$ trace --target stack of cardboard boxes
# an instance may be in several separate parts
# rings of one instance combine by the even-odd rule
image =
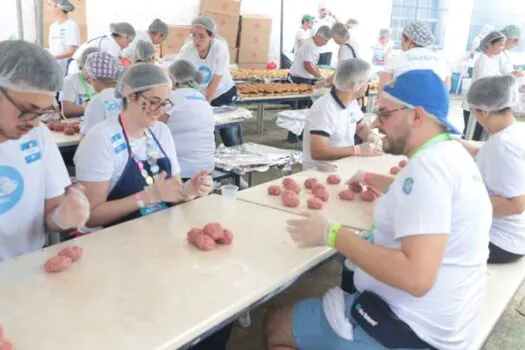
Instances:
[[[189,37],[190,33],[190,26],[182,25],[169,25],[169,32],[168,37],[163,43],[161,49],[161,56],[163,57],[169,55],[174,55],[178,54],[180,50],[183,46],[185,42],[185,40]]]
[[[241,20],[240,41],[238,61],[240,68],[253,69],[266,69],[269,53],[270,41],[272,25],[272,19],[269,17],[257,15],[243,15]]]
[[[76,22],[79,27],[80,31],[80,36],[81,44],[87,40],[87,28],[86,5],[86,0],[69,0],[75,7],[75,11],[69,14],[69,17]],[[43,5],[44,13],[43,17],[44,33],[44,47],[49,47],[49,32],[50,26],[54,21],[47,7],[48,0],[43,0]]]

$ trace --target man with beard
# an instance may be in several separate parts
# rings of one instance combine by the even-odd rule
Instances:
[[[46,239],[46,229],[50,231],[61,231],[85,225],[89,215],[89,204],[80,187],[71,186],[65,195],[65,188],[70,185],[70,180],[57,146],[47,128],[39,120],[45,114],[56,113],[53,104],[54,96],[63,86],[63,72],[50,54],[35,45],[22,41],[2,41],[0,45],[0,262],[27,253],[39,250],[44,246]]]
[[[305,214],[305,218],[290,220],[288,231],[300,248],[329,245],[356,264],[355,281],[357,292],[350,294],[338,288],[332,289],[322,298],[306,299],[270,314],[266,324],[266,337],[268,349],[436,349],[467,349],[476,334],[485,289],[486,267],[492,212],[491,204],[475,162],[459,142],[452,140],[451,133],[459,133],[447,118],[449,106],[448,94],[441,78],[430,70],[416,70],[400,75],[397,80],[386,86],[379,102],[379,116],[375,126],[385,135],[383,146],[385,152],[410,157],[408,164],[395,179],[360,171],[349,181],[353,189],[371,186],[385,193],[378,201],[375,214],[374,244],[359,237],[353,229],[345,228],[319,214]]]

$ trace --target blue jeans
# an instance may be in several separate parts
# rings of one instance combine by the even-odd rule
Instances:
[[[219,134],[223,143],[227,147],[235,146],[242,144],[242,127],[239,125],[232,125],[232,126],[219,130]],[[223,106],[230,105],[236,100],[237,96],[237,90],[234,85],[230,90],[219,96],[210,102],[211,106],[215,107],[219,107]]]

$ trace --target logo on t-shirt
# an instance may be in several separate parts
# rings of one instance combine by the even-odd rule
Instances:
[[[42,157],[39,144],[37,140],[31,140],[20,145],[20,148],[24,155],[25,163],[29,164],[33,163],[41,159]]]
[[[202,76],[202,80],[203,84],[208,84],[211,80],[212,76],[212,72],[210,68],[206,66],[202,65],[198,69]]]
[[[104,106],[105,110],[107,113],[118,112],[121,110],[122,106],[122,101],[120,100],[105,100],[104,102]]]
[[[24,182],[22,177],[20,173],[15,169],[11,167],[7,166],[0,166],[0,215],[4,214],[15,206],[20,200],[22,196],[24,187]]]
[[[406,178],[403,184],[402,189],[403,187],[403,192],[408,195],[412,192],[414,182],[413,178],[409,177],[407,178]]]

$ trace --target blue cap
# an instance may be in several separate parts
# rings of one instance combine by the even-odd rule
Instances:
[[[462,134],[452,124],[448,119],[449,103],[449,94],[443,81],[433,70],[413,70],[400,75],[396,80],[385,86],[383,91],[387,98],[390,97],[411,108],[420,107],[435,118],[438,122],[446,127],[448,131],[454,134]]]

